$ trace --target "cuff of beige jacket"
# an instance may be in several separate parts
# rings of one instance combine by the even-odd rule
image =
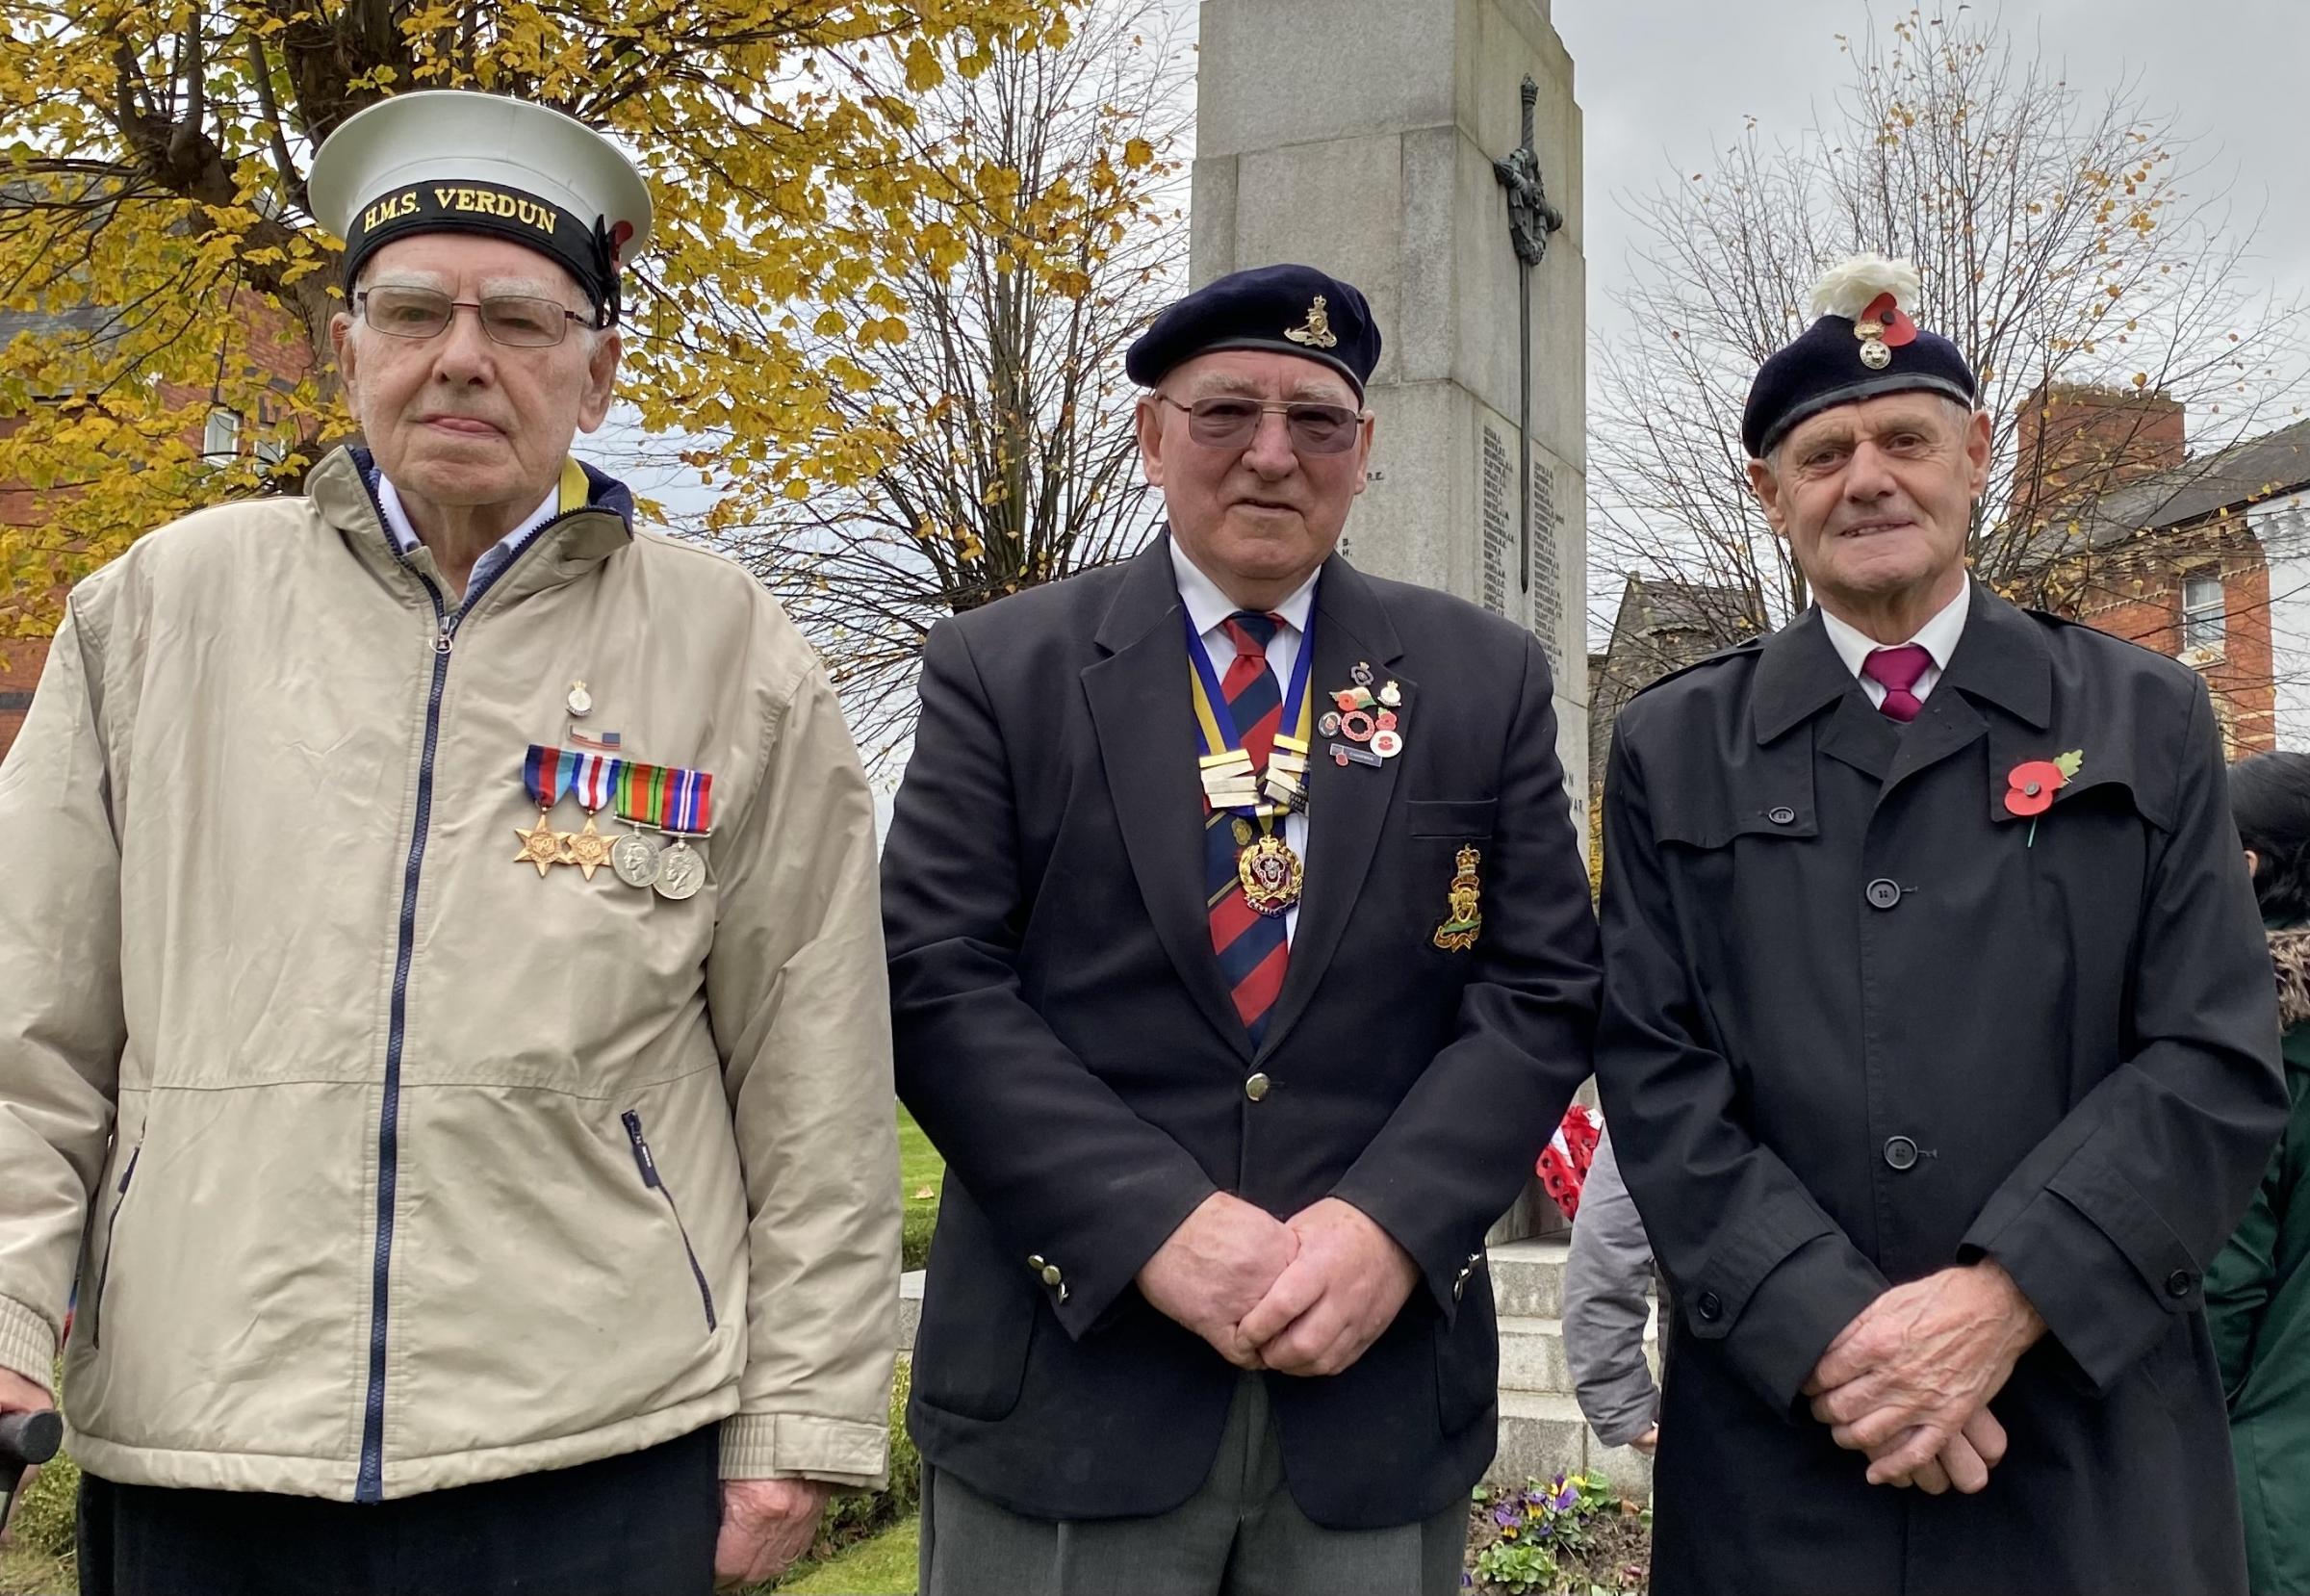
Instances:
[[[15,1373],[49,1390],[53,1385],[57,1337],[53,1325],[43,1316],[14,1300],[0,1296],[0,1367]]]
[[[780,1413],[740,1413],[723,1421],[720,1445],[720,1477],[726,1480],[806,1478],[866,1490],[882,1490],[887,1485],[888,1433],[886,1426],[820,1416]]]

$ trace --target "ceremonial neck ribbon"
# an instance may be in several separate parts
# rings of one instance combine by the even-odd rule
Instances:
[[[1221,674],[1216,670],[1199,632],[1182,605],[1193,675],[1193,703],[1201,745],[1206,758],[1243,751],[1242,734],[1234,724],[1221,684]],[[1312,631],[1314,611],[1311,602],[1307,627],[1301,630],[1298,651],[1281,706],[1279,738],[1289,736],[1304,751],[1313,736],[1313,712],[1307,690],[1314,652]],[[1265,820],[1279,811],[1271,803],[1258,802],[1224,806],[1233,812]],[[1265,774],[1265,764],[1252,773],[1255,779]]]

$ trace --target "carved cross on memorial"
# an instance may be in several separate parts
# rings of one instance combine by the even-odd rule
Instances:
[[[1511,239],[1520,265],[1520,350],[1521,381],[1519,425],[1521,501],[1520,590],[1528,593],[1531,579],[1531,485],[1529,449],[1532,368],[1531,357],[1531,271],[1546,256],[1548,235],[1563,227],[1563,214],[1548,200],[1534,143],[1535,111],[1539,86],[1528,74],[1522,83],[1522,142],[1518,148],[1494,162],[1496,178],[1506,191]]]

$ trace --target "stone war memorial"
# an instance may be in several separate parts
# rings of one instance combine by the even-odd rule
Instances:
[[[1571,63],[1541,0],[1203,0],[1190,268],[1196,286],[1242,268],[1302,261],[1354,282],[1370,298],[1385,343],[1368,394],[1379,425],[1372,482],[1351,514],[1342,548],[1360,569],[1450,591],[1532,629],[1553,668],[1559,748],[1576,824],[1585,833],[1588,801],[1584,545],[1586,394],[1581,126]],[[1571,1397],[1559,1326],[1564,1223],[1535,1180],[1493,1232],[1490,1264],[1501,1321],[1501,1449],[1495,1479],[1585,1470],[1640,1492],[1650,1480],[1644,1458],[1595,1442]]]

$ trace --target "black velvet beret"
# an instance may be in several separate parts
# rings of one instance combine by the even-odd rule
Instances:
[[[1225,349],[1261,349],[1292,354],[1325,364],[1348,378],[1359,397],[1380,354],[1381,339],[1365,297],[1352,286],[1308,266],[1281,265],[1243,270],[1221,277],[1165,308],[1126,354],[1126,374],[1142,387],[1152,388],[1173,369],[1201,354]]]
[[[1976,402],[1977,383],[1963,354],[1951,341],[1902,321],[1909,341],[1897,342],[1903,332],[1888,330],[1889,336],[1864,338],[1856,332],[1857,319],[1824,314],[1797,340],[1776,352],[1758,370],[1743,410],[1741,437],[1750,457],[1762,459],[1795,425],[1825,409],[1892,393],[1917,391],[1939,393],[1970,407]],[[1867,356],[1872,345],[1881,351],[1881,365]]]

